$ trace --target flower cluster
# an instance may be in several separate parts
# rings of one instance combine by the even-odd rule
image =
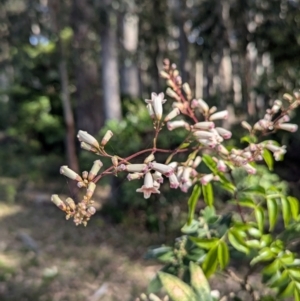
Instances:
[[[207,186],[208,182],[221,180],[217,173],[202,174],[197,169],[202,160],[201,153],[210,152],[213,156],[218,172],[225,173],[236,167],[244,168],[250,174],[255,174],[256,170],[251,163],[257,161],[263,160],[264,151],[270,151],[276,160],[280,160],[286,151],[286,147],[269,140],[257,143],[257,132],[261,136],[280,130],[293,132],[297,130],[297,125],[289,123],[290,119],[290,112],[298,106],[300,102],[299,95],[292,96],[285,93],[284,97],[290,104],[285,108],[282,101],[276,100],[270,109],[266,110],[265,116],[252,126],[247,121],[242,122],[242,127],[249,132],[249,136],[253,138],[244,149],[234,149],[229,150],[224,146],[224,142],[232,137],[232,133],[218,124],[228,118],[228,110],[219,111],[215,106],[211,107],[202,99],[193,99],[191,89],[187,83],[182,84],[182,80],[175,65],[165,60],[161,76],[167,80],[168,87],[166,93],[173,101],[171,111],[164,116],[164,105],[166,101],[164,93],[151,93],[151,99],[145,99],[148,112],[153,122],[155,132],[152,148],[140,151],[126,158],[108,154],[105,150],[105,146],[113,135],[112,131],[107,131],[100,143],[92,136],[86,132],[80,130],[77,135],[83,149],[90,151],[100,156],[111,158],[112,165],[99,174],[99,172],[103,165],[100,160],[96,160],[89,172],[84,171],[81,176],[66,166],[62,166],[60,170],[61,174],[77,182],[77,186],[86,190],[85,195],[77,205],[70,197],[63,201],[56,195],[52,195],[52,201],[62,210],[66,213],[66,219],[72,217],[77,225],[81,223],[85,225],[95,211],[92,198],[97,182],[104,176],[110,174],[116,175],[121,172],[126,172],[128,181],[143,179],[143,185],[135,191],[143,193],[145,199],[150,198],[151,194],[159,194],[161,185],[166,177],[169,182],[169,187],[175,189],[180,188],[184,193],[197,182]],[[172,131],[178,128],[183,128],[187,131],[186,138],[179,147],[174,150],[159,149],[156,144],[158,135],[165,125],[168,130]],[[181,162],[172,159],[179,152],[188,152],[187,161]],[[155,153],[170,153],[166,162],[156,162]],[[149,153],[147,157],[139,163],[131,164],[131,160],[140,156],[145,153]],[[182,147],[185,143],[188,146]]]

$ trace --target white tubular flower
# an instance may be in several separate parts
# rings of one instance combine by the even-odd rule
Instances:
[[[159,172],[163,174],[168,177],[172,174],[174,173],[174,169],[170,166],[163,164],[155,162],[152,162],[148,164],[149,168]]]
[[[85,143],[86,142],[81,142],[80,145],[82,149],[96,153],[98,152],[98,149],[89,144]]]
[[[160,191],[156,188],[154,186],[154,182],[152,176],[150,172],[147,172],[144,178],[144,185],[140,188],[136,190],[136,192],[140,192],[144,194],[144,198],[146,199],[150,198],[151,194],[154,193],[158,193],[159,195]]]
[[[218,160],[217,165],[217,169],[222,172],[226,172],[227,168],[227,167],[223,160]]]
[[[125,166],[126,168],[125,170],[129,172],[145,172],[149,169],[148,168],[147,164],[130,164]]]
[[[161,173],[157,171],[154,171],[156,172],[152,174],[152,176],[154,180],[155,181],[161,184],[161,182],[162,184],[164,180]]]
[[[256,169],[248,163],[242,166],[245,170],[246,170],[248,174],[256,174]]]
[[[183,127],[186,128],[188,124],[183,120],[179,120],[175,121],[171,121],[167,122],[167,126],[168,130],[172,131],[173,130],[177,128]]]
[[[210,121],[217,120],[224,120],[228,118],[228,111],[226,110],[222,111],[220,111],[211,115],[209,118]]]
[[[164,93],[162,93],[162,92],[157,95],[157,94],[153,92],[151,95],[151,100],[146,99],[145,102],[149,104],[151,104],[155,114],[157,120],[161,120],[163,111],[163,106],[162,106],[166,101],[166,99],[164,99]]]
[[[90,182],[88,185],[86,196],[89,200],[90,199],[94,193],[96,186],[97,185],[93,182]]]
[[[198,130],[200,131],[196,131],[192,134],[198,139],[211,139],[216,135],[213,132],[203,131]]]
[[[144,173],[129,173],[127,176],[128,181],[132,181],[133,180],[142,178],[144,175]]]
[[[217,146],[217,148],[218,152],[219,152],[224,155],[228,155],[229,153],[229,152],[224,146],[220,144],[220,145]]]
[[[214,175],[212,174],[208,174],[206,175],[201,178],[200,177],[200,181],[202,185],[206,185],[214,179]]]
[[[186,95],[188,100],[192,99],[191,98],[192,93],[190,87],[188,83],[184,83],[182,86],[182,88],[184,91]]]
[[[287,123],[279,123],[281,124],[277,124],[276,127],[278,129],[279,129],[291,132],[296,132],[298,128],[299,127],[295,124]]]
[[[193,169],[194,167],[194,169],[198,167],[202,160],[201,156],[197,156],[193,162],[192,167]]]
[[[190,180],[190,176],[192,171],[192,168],[190,167],[184,167],[182,175],[180,180],[183,184],[184,183]]]
[[[160,188],[160,183],[154,180],[153,181],[153,186],[158,189]]]
[[[221,137],[225,139],[230,139],[232,135],[233,134],[229,131],[223,128],[219,127],[217,127],[216,130]]]
[[[96,148],[98,149],[100,148],[99,145],[98,141],[91,135],[89,134],[85,131],[79,130],[77,137],[78,138],[80,142],[84,142],[91,145]]]
[[[79,182],[82,182],[83,181],[81,177],[75,172],[69,168],[67,167],[69,166],[61,166],[60,171],[61,174],[73,180],[75,180]]]
[[[179,102],[173,102],[172,104],[172,108],[177,108],[181,111],[184,110],[185,107],[183,103]]]
[[[264,129],[260,123],[261,122],[256,122],[254,125],[254,130],[263,131]]]
[[[88,180],[91,181],[94,179],[94,178],[98,173],[103,165],[103,164],[100,160],[96,160],[93,165],[88,175]]]
[[[66,206],[64,202],[60,199],[58,195],[54,194],[56,195],[52,195],[51,197],[51,201],[59,208],[64,211],[66,210]]]
[[[174,108],[165,118],[164,121],[166,122],[176,117],[180,114],[180,110],[178,108]]]
[[[177,171],[176,175],[178,180],[181,181],[182,176],[184,169],[184,167],[183,166],[179,166],[177,170]]]
[[[160,76],[165,79],[169,79],[170,77],[170,75],[166,72],[162,70],[161,72],[160,70]]]
[[[243,125],[241,126],[250,132],[252,129],[251,125],[247,122],[246,121],[242,121],[241,125]]]
[[[284,116],[280,118],[277,122],[278,123],[285,123],[290,121],[290,117],[288,115],[284,115]]]
[[[271,111],[274,115],[275,114],[280,110],[282,106],[282,102],[279,100],[275,100],[273,105],[271,109]]]
[[[105,134],[103,138],[102,139],[101,144],[100,142],[101,146],[105,146],[112,137],[113,136],[113,132],[110,130],[108,130]]]
[[[191,107],[194,108],[199,108],[200,112],[204,114],[207,114],[209,110],[209,107],[207,103],[202,99],[197,99],[199,100],[193,99],[191,103]]]
[[[147,164],[152,161],[155,160],[155,157],[153,153],[152,153],[147,157],[145,158],[144,163]]]
[[[155,113],[153,109],[153,106],[149,103],[148,102],[147,106],[146,106],[150,117],[152,118],[150,119],[155,119]]]
[[[179,185],[179,182],[175,174],[173,173],[174,174],[170,175],[169,180],[170,184],[170,188],[177,189]]]
[[[188,190],[193,184],[191,180],[188,180],[190,181],[184,183],[180,185],[180,188],[182,192],[187,193]]]
[[[203,145],[208,147],[211,148],[215,148],[217,145],[217,141],[214,139],[211,140],[210,138],[210,140],[206,139],[199,139],[198,141]]]
[[[248,159],[252,158],[252,153],[248,151],[246,151],[241,154],[244,158]]]
[[[273,152],[273,155],[276,161],[279,161],[281,158],[286,152],[286,146],[281,146],[281,147],[268,143],[265,145],[265,149],[266,148],[272,152]]]
[[[74,211],[76,209],[76,205],[73,199],[69,197],[65,200],[65,201],[71,209],[72,210]]]
[[[174,161],[170,163],[167,165],[171,167],[175,170],[177,168],[178,164],[178,162]]]
[[[180,97],[179,96],[174,90],[169,87],[168,87],[166,91],[166,94],[172,98],[173,98],[178,101],[180,101]]]
[[[203,121],[205,122],[199,122],[195,124],[191,127],[193,127],[193,129],[205,130],[209,130],[214,128],[215,126],[216,125],[212,122],[207,122]]]

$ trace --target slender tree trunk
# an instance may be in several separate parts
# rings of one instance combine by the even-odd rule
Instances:
[[[122,116],[121,107],[119,81],[118,59],[117,46],[117,19],[115,14],[111,9],[106,9],[106,23],[102,28],[100,33],[101,43],[101,52],[102,74],[103,97],[104,103],[104,113],[106,121],[111,119],[120,120]]]
[[[79,171],[78,160],[76,153],[75,136],[75,125],[71,103],[70,99],[69,86],[69,80],[67,68],[67,61],[65,49],[65,46],[60,36],[60,30],[62,25],[58,23],[60,12],[60,2],[56,0],[51,0],[53,1],[49,1],[49,5],[54,32],[55,32],[58,38],[58,42],[57,44],[58,48],[59,62],[59,71],[61,90],[61,98],[63,109],[64,116],[64,120],[66,125],[66,153],[69,167],[73,170],[77,172]]]

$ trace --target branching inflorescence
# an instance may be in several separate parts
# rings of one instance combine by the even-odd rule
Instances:
[[[289,123],[290,119],[289,115],[300,103],[300,96],[297,92],[294,96],[286,94],[282,97],[289,103],[285,108],[281,100],[275,100],[273,106],[267,110],[264,117],[252,126],[244,120],[241,125],[249,132],[249,145],[243,149],[234,149],[229,150],[223,145],[224,141],[230,139],[232,135],[230,131],[216,124],[228,118],[228,110],[218,111],[215,106],[211,107],[202,99],[193,99],[191,89],[187,83],[183,83],[176,66],[165,59],[164,67],[160,74],[167,82],[168,87],[166,93],[173,101],[171,111],[163,118],[163,106],[166,101],[164,93],[151,93],[151,99],[145,100],[149,114],[153,122],[154,130],[154,136],[152,148],[142,150],[125,158],[109,154],[105,151],[105,146],[113,135],[112,131],[107,131],[100,144],[95,138],[86,132],[80,130],[77,135],[83,149],[94,153],[99,156],[111,158],[112,165],[100,173],[103,163],[97,159],[89,172],[84,171],[81,176],[66,166],[61,166],[60,173],[77,182],[78,187],[86,190],[85,194],[80,202],[76,204],[73,199],[68,198],[64,201],[60,199],[58,195],[52,195],[51,201],[66,213],[66,219],[73,218],[76,225],[81,224],[86,225],[88,221],[96,211],[92,197],[96,187],[96,183],[105,175],[117,175],[122,172],[126,172],[128,181],[143,179],[143,185],[136,191],[142,193],[147,200],[151,195],[160,193],[160,184],[168,177],[170,188],[175,189],[179,188],[185,193],[196,183],[207,184],[212,181],[220,181],[219,175],[214,173],[204,174],[197,171],[198,165],[202,162],[201,153],[208,150],[213,154],[219,172],[226,174],[236,167],[242,167],[250,174],[255,174],[256,170],[250,163],[263,160],[263,154],[265,150],[270,151],[276,160],[280,160],[286,151],[286,147],[278,145],[275,141],[270,140],[258,142],[257,136],[263,137],[278,130],[293,132],[297,131],[297,125]],[[157,140],[159,133],[165,125],[170,132],[179,128],[186,129],[186,139],[174,150],[157,148]],[[170,153],[165,163],[155,161],[155,153]],[[137,164],[131,164],[131,160],[144,154],[148,154],[147,158]],[[187,161],[179,162],[173,158],[179,153],[186,153]]]

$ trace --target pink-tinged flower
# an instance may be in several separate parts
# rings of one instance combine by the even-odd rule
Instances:
[[[265,148],[266,148],[272,152],[273,152],[273,155],[276,161],[282,160],[281,159],[281,158],[286,152],[286,146],[279,147],[279,146],[274,145],[270,143],[266,143],[268,144],[265,144]]]
[[[206,185],[214,179],[214,175],[212,174],[208,174],[206,175],[201,178],[200,177],[200,181],[202,185]]]
[[[97,140],[91,135],[89,134],[85,131],[79,130],[77,137],[78,138],[80,142],[84,142],[91,145],[96,148],[99,149],[99,144]]]
[[[210,138],[210,140],[206,139],[199,139],[198,141],[203,145],[208,147],[212,149],[216,147],[217,145],[217,141],[214,139],[211,140]]]
[[[188,190],[193,184],[191,180],[189,180],[189,181],[182,184],[180,184],[180,188],[182,192],[187,193]]]
[[[150,155],[145,158],[144,163],[147,164],[150,162],[155,160],[155,157],[153,153],[150,154]]]
[[[58,195],[54,194],[56,195],[52,195],[51,197],[51,201],[59,208],[64,211],[66,210],[66,206],[64,202],[60,199]]]
[[[178,162],[174,161],[170,163],[167,165],[171,167],[175,170],[177,168],[178,164]]]
[[[98,173],[103,165],[104,164],[100,161],[102,160],[96,160],[93,165],[88,175],[88,180],[91,181],[94,179],[94,178]]]
[[[188,181],[189,181],[192,170],[192,168],[190,167],[184,167],[182,175],[180,181],[182,182],[180,183],[184,183]]]
[[[161,173],[157,171],[155,171],[152,175],[152,176],[154,180],[155,181],[161,184],[161,182],[162,184],[164,180]]]
[[[284,115],[284,116],[280,118],[277,122],[278,123],[285,123],[290,121],[290,117],[288,115]]]
[[[145,174],[144,181],[144,185],[140,188],[136,190],[136,192],[140,192],[144,194],[144,198],[146,199],[150,198],[151,194],[154,193],[158,193],[159,195],[160,191],[155,187],[154,188],[154,183],[153,178],[150,172],[148,172]]]
[[[116,169],[117,172],[125,171],[126,169],[126,165],[125,164],[121,164],[117,166]]]
[[[276,127],[278,129],[280,129],[291,132],[296,132],[298,128],[299,127],[295,124],[285,123],[280,123],[282,124],[277,124]]]
[[[217,165],[217,169],[222,172],[226,172],[227,168],[227,167],[223,160],[218,160]]]
[[[145,102],[149,104],[151,104],[155,114],[157,120],[161,120],[163,111],[163,106],[162,106],[166,101],[166,99],[164,99],[164,93],[159,93],[157,96],[157,94],[153,92],[151,95],[151,99],[150,100],[146,99]]]
[[[153,186],[158,189],[160,188],[160,183],[154,180],[153,181]]]
[[[178,180],[181,181],[182,176],[184,169],[184,167],[183,166],[179,166],[177,169],[177,171],[176,175]]]
[[[142,178],[144,175],[144,173],[140,173],[136,172],[137,173],[129,173],[127,176],[128,181],[132,181],[133,180]]]
[[[148,105],[146,106],[150,117],[152,118],[150,119],[155,119],[155,113],[152,105],[149,103],[150,104],[146,104]]]
[[[182,86],[182,88],[186,95],[189,100],[191,99],[191,95],[192,93],[190,87],[188,83],[184,83]]]
[[[75,180],[79,182],[82,182],[83,181],[81,177],[75,172],[69,168],[67,167],[69,166],[61,166],[60,171],[61,174],[73,180]]]
[[[148,169],[148,165],[146,164],[129,164],[125,166],[126,168],[125,170],[129,172],[146,172]]]
[[[205,122],[199,122],[193,125],[193,129],[204,130],[209,130],[214,128],[215,126],[214,122],[209,122],[203,121]]]
[[[170,184],[170,188],[174,188],[174,189],[178,188],[179,184],[179,182],[175,174],[173,173],[174,174],[170,175],[169,180]]]
[[[224,146],[220,144],[220,145],[217,146],[217,151],[224,155],[228,155],[229,153],[229,152]]]
[[[228,118],[228,111],[226,110],[222,111],[220,111],[211,115],[209,118],[210,121],[217,120],[224,120]]]
[[[209,110],[209,107],[207,103],[202,99],[197,99],[199,100],[193,99],[191,103],[191,107],[194,108],[199,108],[200,112],[204,114],[207,114]]]
[[[161,173],[168,177],[172,174],[174,173],[174,169],[170,166],[163,164],[155,162],[150,162],[148,165],[150,169],[152,169]]]
[[[263,128],[264,130],[268,129],[269,130],[273,130],[273,122],[266,119],[262,119],[258,121],[258,122],[262,129]]]
[[[203,131],[200,130],[198,131],[193,132],[193,134],[196,138],[201,139],[210,139],[214,137],[216,135],[213,132]]]
[[[108,130],[105,134],[103,138],[102,139],[101,144],[100,142],[101,146],[105,146],[112,137],[113,136],[113,132],[110,130]]]
[[[183,127],[186,128],[188,124],[183,120],[179,120],[175,121],[171,121],[167,122],[167,126],[168,130],[172,131],[173,130],[177,128]]]
[[[216,130],[221,137],[225,139],[230,139],[232,135],[233,134],[229,131],[223,128],[219,127],[217,127]]]
[[[180,114],[180,110],[178,108],[174,108],[165,118],[164,121],[166,122],[170,120],[171,120],[176,117]]]
[[[256,174],[256,169],[248,163],[242,166],[245,170],[246,170],[248,174]]]
[[[243,157],[247,159],[248,159],[252,158],[253,154],[251,152],[247,151],[246,151],[241,154],[242,156]]]

